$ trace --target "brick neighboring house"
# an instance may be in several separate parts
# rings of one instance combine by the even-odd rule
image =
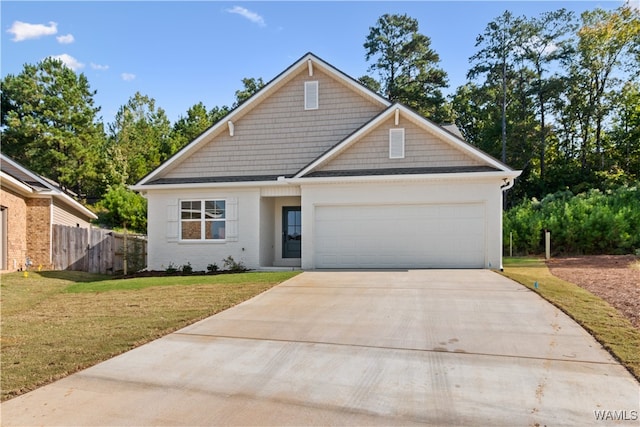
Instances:
[[[52,267],[52,229],[54,224],[86,228],[91,228],[90,221],[97,218],[95,214],[78,202],[68,193],[61,189],[58,184],[26,168],[4,154],[0,154],[0,271],[14,271],[24,269],[28,256],[34,267],[41,266],[48,269]]]

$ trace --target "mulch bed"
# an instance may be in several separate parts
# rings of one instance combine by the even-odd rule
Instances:
[[[605,300],[622,313],[636,328],[640,329],[640,266],[636,264],[639,258],[633,255],[601,255],[599,256],[587,256],[560,258],[554,258],[547,261],[547,265],[553,275],[577,285],[587,290]]]

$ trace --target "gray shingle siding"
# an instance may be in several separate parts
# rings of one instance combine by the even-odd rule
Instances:
[[[173,179],[205,177],[234,177],[248,175],[284,175],[293,174],[350,134],[384,109],[382,105],[363,96],[317,68],[311,78],[304,70],[296,75],[288,82],[241,117],[234,120],[235,133],[232,138],[225,129],[200,149],[186,158],[160,177]],[[315,110],[304,110],[304,81],[319,80],[319,108]]]
[[[446,143],[441,139],[429,133],[409,120],[404,119],[396,126],[393,118],[390,118],[317,170],[322,171],[338,171],[364,169],[407,168],[467,167],[480,166],[485,164],[478,159],[474,158],[455,147]],[[393,128],[405,128],[405,148],[404,159],[389,159],[389,131]]]

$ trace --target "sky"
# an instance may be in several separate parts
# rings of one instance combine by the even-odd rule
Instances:
[[[471,56],[476,52],[475,41],[489,23],[508,9],[516,15],[531,17],[563,7],[578,14],[599,7],[611,11],[624,3],[620,0],[560,1],[344,1],[257,1],[253,2],[199,1],[47,1],[43,2],[3,0],[0,4],[1,41],[0,72],[2,78],[9,74],[19,74],[25,64],[36,64],[48,56],[59,58],[71,68],[87,77],[92,90],[96,90],[95,103],[102,108],[99,115],[106,124],[113,122],[116,113],[137,91],[156,100],[156,107],[163,108],[172,124],[196,103],[203,102],[207,108],[233,105],[236,90],[243,89],[242,78],[261,78],[267,83],[309,51],[355,79],[369,73],[363,45],[370,29],[383,14],[407,14],[419,22],[419,32],[431,38],[431,46],[440,56],[440,66],[448,75],[450,93],[465,82]],[[631,0],[631,4],[638,8],[640,0]]]

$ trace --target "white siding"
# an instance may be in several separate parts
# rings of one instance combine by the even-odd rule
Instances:
[[[226,189],[206,189],[208,190],[151,191],[147,194],[149,215],[148,222],[148,268],[152,270],[165,270],[170,264],[181,266],[189,262],[195,270],[205,270],[209,264],[215,263],[222,269],[222,260],[230,255],[237,261],[242,262],[249,268],[258,268],[260,264],[260,194],[259,189],[230,190]],[[180,241],[178,237],[178,199],[203,199],[212,200],[217,199],[236,200],[237,234],[232,241]]]

